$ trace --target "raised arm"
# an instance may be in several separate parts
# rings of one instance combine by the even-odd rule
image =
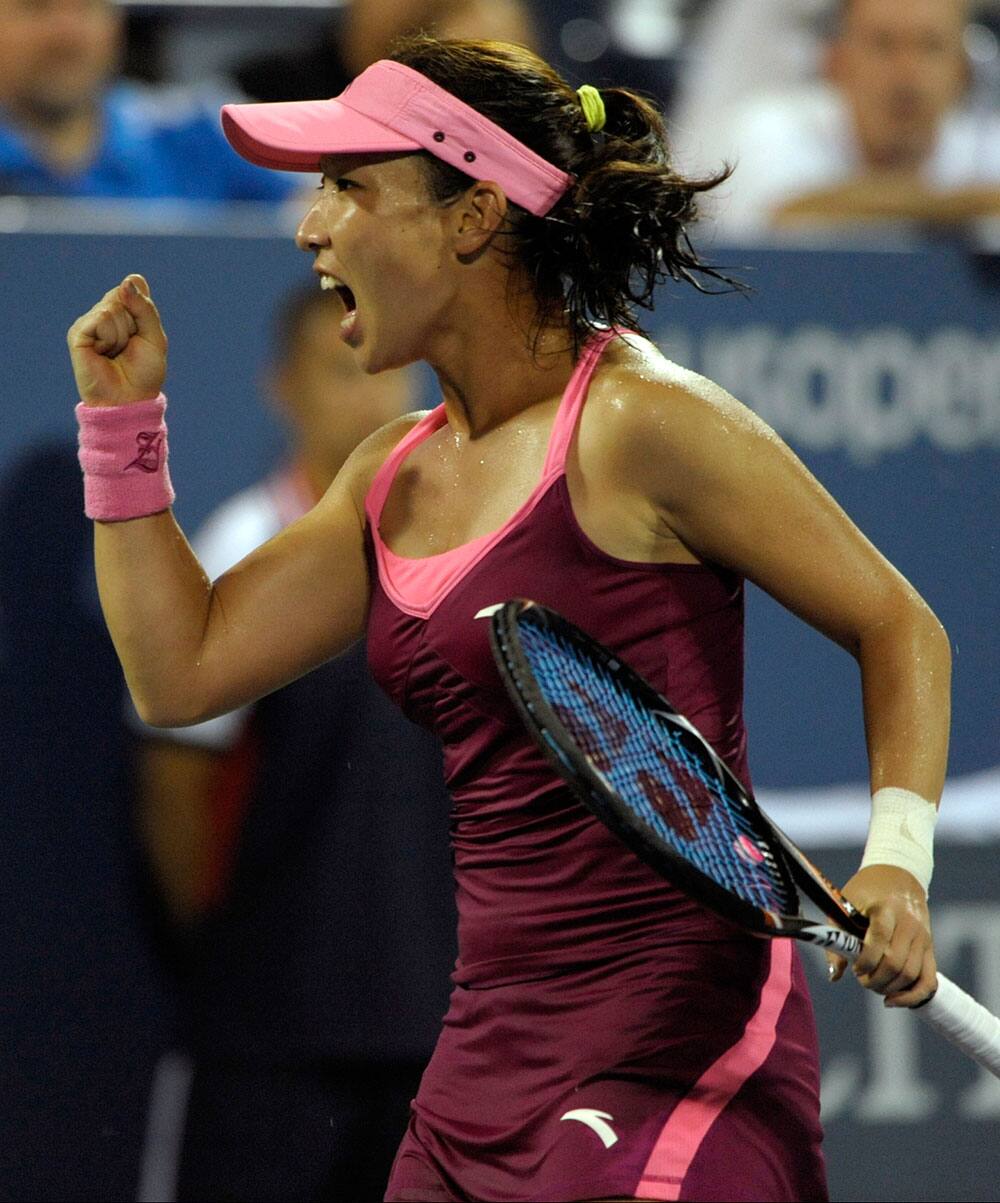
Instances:
[[[915,174],[882,173],[859,177],[840,184],[793,196],[774,209],[772,216],[775,227],[793,229],[801,225],[854,223],[868,221],[897,221],[949,226],[994,216],[1000,211],[1000,189],[994,185],[973,185],[949,189],[931,189]]]
[[[627,414],[620,408],[619,471],[648,502],[652,520],[701,558],[731,567],[757,584],[794,613],[850,652],[859,663],[872,792],[887,786],[912,793],[931,819],[944,782],[949,730],[950,648],[941,624],[913,588],[870,543],[774,432],[725,392],[697,376],[674,369],[660,380],[640,384]],[[893,1005],[913,1005],[934,989],[935,972],[924,890],[912,873],[893,864],[874,863],[858,872],[845,890],[871,921],[866,947],[854,970],[864,984],[892,997]]]
[[[183,726],[238,707],[290,681],[343,650],[363,633],[369,586],[363,539],[363,496],[370,476],[395,437],[381,432],[356,451],[317,507],[211,584],[168,509],[125,521],[95,521],[95,560],[102,608],[136,706],[144,721],[161,726]],[[86,406],[125,406],[158,396],[166,369],[166,339],[145,280],[132,274],[70,328],[68,341],[79,393]]]

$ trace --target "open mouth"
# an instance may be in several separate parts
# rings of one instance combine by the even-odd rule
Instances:
[[[351,289],[344,283],[333,276],[326,275],[321,277],[321,288],[325,291],[335,291],[344,305],[346,316],[356,312],[357,305],[355,297]]]

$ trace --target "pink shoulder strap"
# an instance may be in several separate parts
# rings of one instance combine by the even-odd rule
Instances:
[[[544,480],[563,471],[569,448],[591,380],[602,355],[609,342],[621,332],[613,327],[592,336],[585,345],[579,361],[568,383],[553,424],[543,474]]]
[[[426,439],[446,421],[445,407],[442,402],[418,421],[396,445],[381,466],[373,479],[366,496],[366,508],[372,527],[377,530],[378,522],[400,464],[414,446]]]

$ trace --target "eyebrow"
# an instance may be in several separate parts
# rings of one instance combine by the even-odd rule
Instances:
[[[322,174],[328,177],[339,175],[366,167],[377,156],[354,154],[330,154],[321,157],[319,163]]]

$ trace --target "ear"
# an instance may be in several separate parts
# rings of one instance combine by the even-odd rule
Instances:
[[[478,181],[466,192],[456,209],[454,246],[459,257],[465,259],[478,256],[489,245],[496,234],[505,225],[508,209],[508,201],[502,189],[493,181]]]

